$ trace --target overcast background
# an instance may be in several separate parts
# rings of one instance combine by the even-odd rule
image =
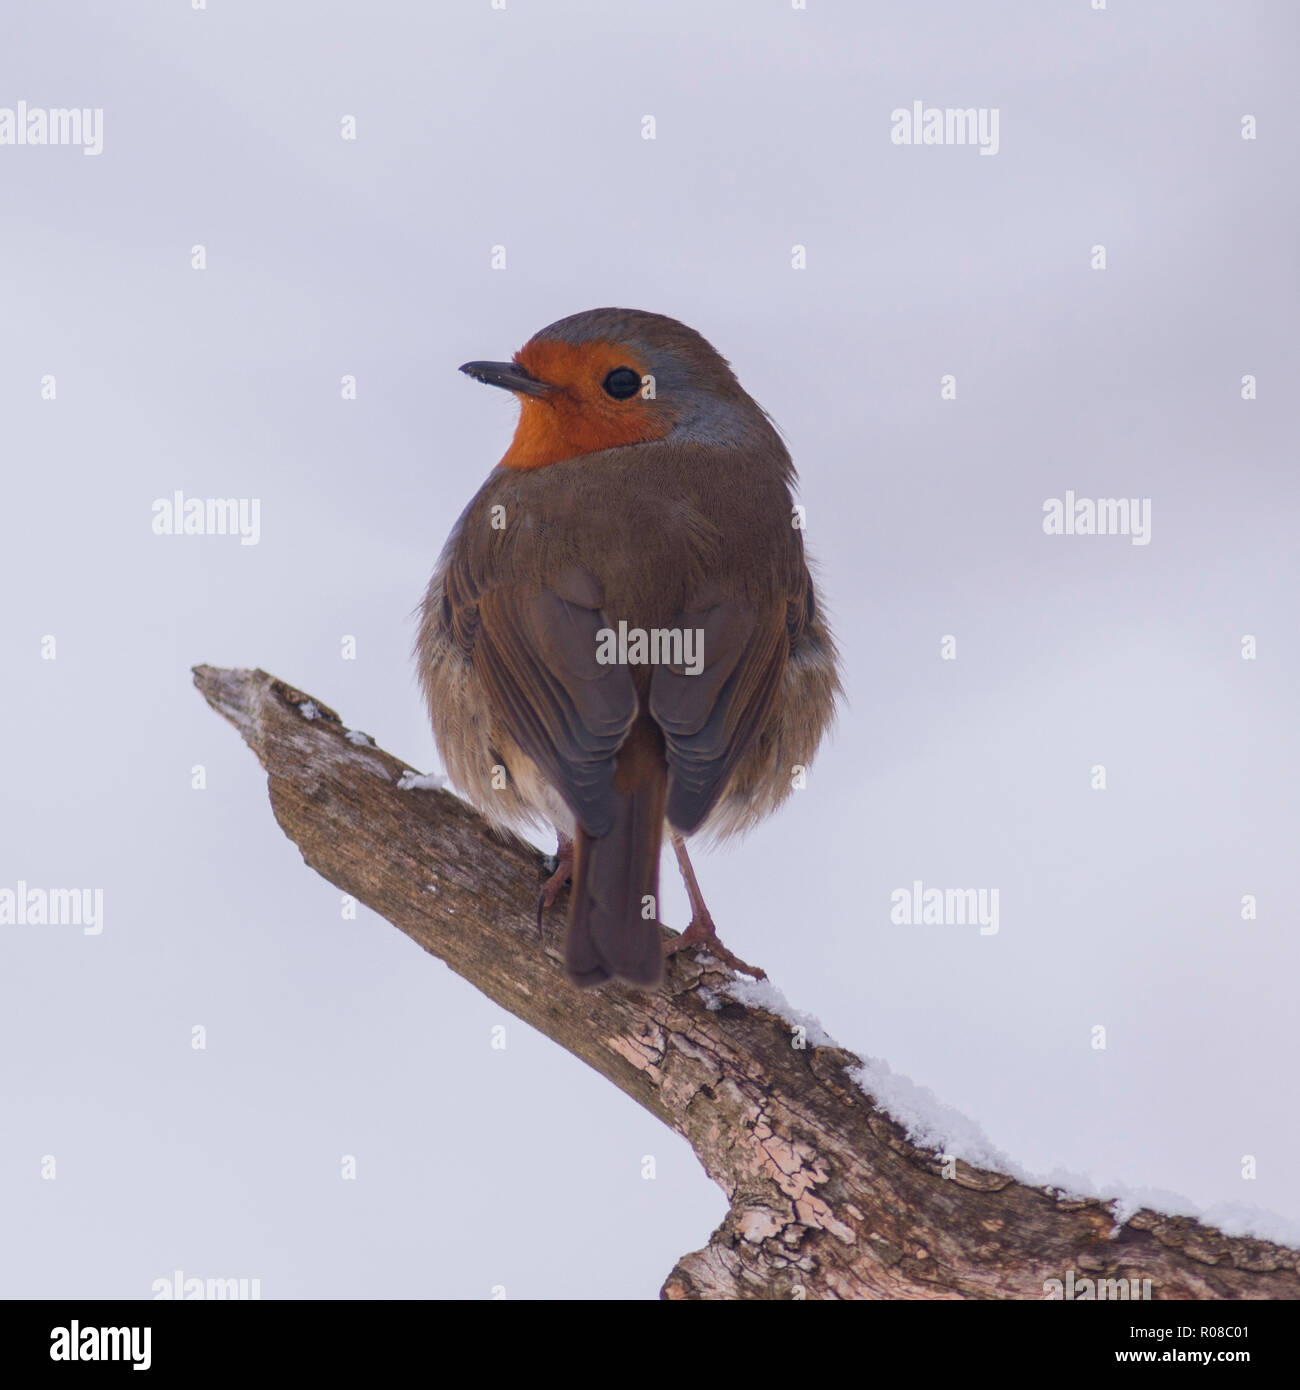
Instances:
[[[726,1206],[685,1145],[605,1081],[501,1011],[365,908],[354,921],[274,825],[257,761],[190,685],[192,664],[261,666],[324,700],[414,765],[438,766],[411,667],[412,615],[449,526],[507,445],[516,407],[455,372],[465,359],[506,357],[550,320],[607,303],[667,312],[704,332],[789,439],[850,699],[806,789],[752,836],[696,861],[723,937],[839,1039],[934,1091],[1028,1172],[1164,1192],[1280,1235],[1300,1224],[1295,1036],[1297,844],[1297,9],[1279,3],[834,3],[447,3],[44,3],[0,19],[0,107],[103,107],[103,152],[0,145],[0,417],[3,421],[1,887],[102,887],[104,927],[0,926],[0,1294],[148,1297],[158,1277],[259,1277],[263,1296],[653,1297],[678,1256],[703,1244]],[[890,893],[915,881],[1000,889],[1000,930],[891,924]],[[1044,535],[1043,501],[1076,495],[1151,499],[1151,542]],[[999,152],[892,144],[890,112],[912,105],[998,108]],[[152,534],[152,503],[186,496],[260,498],[261,540]],[[666,864],[664,920],[683,926],[685,900]]]

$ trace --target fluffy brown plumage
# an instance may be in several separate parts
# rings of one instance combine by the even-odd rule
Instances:
[[[794,469],[775,429],[706,340],[686,326],[658,315],[611,309],[580,314],[543,329],[510,363],[471,363],[466,372],[516,392],[523,406],[514,444],[461,515],[441,556],[423,604],[416,654],[438,744],[451,780],[492,820],[512,827],[545,819],[574,844],[566,964],[579,985],[615,978],[649,989],[662,979],[657,872],[664,824],[679,835],[730,836],[772,812],[790,792],[795,768],[811,762],[840,692],[833,644],[814,594],[789,491]],[[702,633],[702,668],[692,674],[686,663],[602,664],[598,657],[621,622],[631,629]],[[686,938],[721,947],[690,875],[693,921]]]

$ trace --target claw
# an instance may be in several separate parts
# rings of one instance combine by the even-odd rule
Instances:
[[[766,973],[760,968],[751,966],[725,947],[718,937],[715,925],[709,916],[702,918],[694,917],[684,932],[665,945],[665,955],[670,956],[682,950],[695,946],[701,946],[736,972],[748,975],[757,980],[767,980]]]

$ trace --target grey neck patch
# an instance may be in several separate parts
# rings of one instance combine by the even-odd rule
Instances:
[[[753,446],[765,441],[769,435],[775,438],[775,431],[756,405],[719,398],[715,395],[687,387],[676,391],[669,389],[659,391],[660,396],[674,411],[676,418],[667,438],[674,441],[733,447]]]

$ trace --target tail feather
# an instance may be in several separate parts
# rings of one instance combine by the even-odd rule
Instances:
[[[658,915],[658,876],[668,774],[661,741],[648,719],[636,724],[619,752],[613,782],[613,812],[611,828],[604,836],[590,836],[579,824],[575,833],[570,913],[566,942],[566,967],[572,980],[581,987],[590,987],[614,978],[643,989],[657,988],[663,976],[663,952]]]

